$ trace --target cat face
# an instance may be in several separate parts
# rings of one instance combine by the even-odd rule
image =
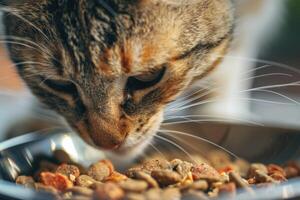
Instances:
[[[189,3],[185,1],[165,0],[98,0],[25,0],[7,5],[4,19],[7,37],[11,39],[8,45],[11,57],[16,63],[20,74],[34,94],[44,103],[62,115],[84,140],[93,145],[119,153],[129,152],[138,147],[143,147],[156,132],[162,120],[162,115],[165,105],[176,98],[184,88],[188,86],[195,76],[204,76],[216,66],[220,60],[218,55],[224,55],[230,42],[232,33],[233,13],[231,2],[227,0],[194,0]]]

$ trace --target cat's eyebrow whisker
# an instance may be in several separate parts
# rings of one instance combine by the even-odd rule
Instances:
[[[181,135],[185,136],[190,137],[197,140],[208,143],[209,144],[213,145],[213,146],[218,148],[224,151],[232,156],[236,159],[240,159],[239,158],[237,155],[223,147],[207,139],[194,135],[184,132],[172,130],[162,129],[158,130],[162,133],[167,135],[171,137],[175,137],[170,134],[167,133],[169,133],[178,134],[176,135]]]
[[[196,163],[194,159],[190,153],[180,145],[173,141],[167,138],[160,135],[156,135],[158,134],[154,135],[154,137],[166,142],[174,146],[180,150],[188,156],[191,160],[192,161]]]
[[[9,13],[17,17],[32,27],[44,36],[42,37],[45,37],[46,41],[50,41],[49,37],[39,28],[31,22],[23,17],[19,14],[20,12],[21,11],[14,8],[12,8],[5,6],[0,6],[0,11]]]

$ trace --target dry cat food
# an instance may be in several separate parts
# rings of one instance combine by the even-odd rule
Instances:
[[[20,176],[16,179],[16,183],[41,191],[47,191],[56,195],[57,199],[88,200],[159,200],[200,199],[208,199],[216,197],[223,194],[235,195],[238,189],[242,189],[246,191],[250,194],[254,193],[253,187],[267,187],[287,181],[288,179],[300,176],[300,165],[295,162],[288,163],[284,166],[279,166],[274,164],[266,165],[258,163],[251,164],[243,160],[239,160],[231,161],[230,157],[221,152],[213,152],[209,154],[209,160],[205,162],[200,161],[195,157],[196,164],[178,159],[174,159],[170,161],[161,158],[148,160],[145,161],[141,164],[129,169],[123,174],[116,171],[112,163],[106,159],[93,164],[87,169],[76,165],[64,163],[58,166],[47,161],[40,162],[40,169],[32,176]]]

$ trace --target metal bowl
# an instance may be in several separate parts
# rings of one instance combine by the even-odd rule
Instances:
[[[67,129],[57,129],[55,130],[31,133],[8,140],[0,144],[0,199],[55,199],[51,194],[38,192],[18,186],[12,183],[19,174],[29,174],[36,169],[36,163],[45,157],[54,159],[56,150],[63,150],[69,157],[72,161],[86,166],[100,159],[105,158],[105,154],[101,151],[93,148],[84,143],[79,137],[71,132]],[[260,161],[263,159],[269,158],[267,162],[272,161],[279,163],[283,163],[288,160],[293,159],[299,159],[300,135],[294,130],[250,126],[231,124],[201,124],[201,130],[197,129],[198,132],[204,132],[221,145],[234,152],[241,157],[245,157],[253,161]],[[285,199],[300,198],[300,180],[295,179],[285,184],[267,189],[257,189],[256,194],[253,196],[242,192],[237,195],[236,199]],[[247,144],[244,140],[238,142],[238,146],[235,141],[246,137],[250,134],[256,143],[248,141],[249,146],[244,146],[242,150],[236,152],[236,148],[240,148],[242,143]],[[166,145],[157,144],[158,148],[163,146],[162,150],[171,149],[172,153],[180,153],[176,148]],[[217,137],[219,134],[227,136]],[[270,144],[266,147],[266,141]],[[227,197],[223,197],[219,199],[227,199]],[[118,166],[121,163],[114,163]],[[199,145],[204,147],[206,145]],[[255,153],[248,153],[253,151]]]

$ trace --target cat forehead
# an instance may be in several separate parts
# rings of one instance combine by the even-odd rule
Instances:
[[[133,37],[117,43],[113,46],[104,50],[99,57],[95,51],[93,60],[94,64],[100,72],[105,73],[108,75],[119,74],[137,74],[161,68],[164,63],[168,62],[174,58],[179,54],[179,50],[177,42],[179,34],[177,31],[166,30],[166,32],[158,34],[154,34],[148,37]],[[93,55],[93,51],[91,54]]]

